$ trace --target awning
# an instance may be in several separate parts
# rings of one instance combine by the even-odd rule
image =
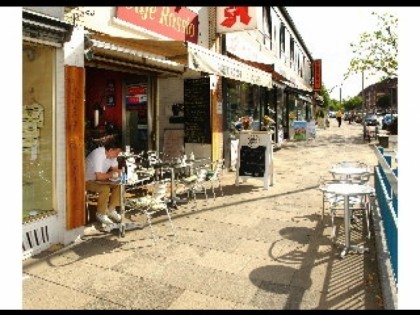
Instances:
[[[98,61],[104,64],[108,64],[122,68],[144,71],[145,70],[161,74],[180,75],[184,72],[184,65],[170,61],[161,56],[152,55],[131,47],[128,45],[121,45],[117,42],[92,39],[90,50],[94,53],[92,54],[88,53],[86,65],[94,64]]]
[[[308,102],[311,102],[311,98],[307,96],[300,94],[298,94],[298,99]]]
[[[62,47],[65,42],[69,41],[73,28],[73,26],[56,18],[28,10],[22,9],[22,26],[23,40],[29,42],[38,43],[58,47]]]
[[[189,42],[166,40],[138,39],[117,37],[96,33],[92,33],[90,36],[94,42],[94,47],[99,48],[108,49],[112,46],[114,51],[118,46],[121,53],[130,51],[130,54],[134,54],[140,55],[144,58],[157,60],[161,63],[167,62],[165,67],[170,65],[171,61],[173,67],[182,65],[194,70],[216,75],[261,86],[272,87],[272,78],[271,74],[233,59],[200,46]],[[104,45],[98,43],[105,43],[109,46]]]

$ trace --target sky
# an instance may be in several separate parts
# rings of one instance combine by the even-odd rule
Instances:
[[[388,12],[398,17],[398,7],[292,7],[286,6],[287,9],[295,24],[297,29],[310,52],[313,58],[322,60],[322,81],[326,88],[331,91],[330,96],[336,100],[340,100],[340,85],[342,99],[346,99],[357,95],[362,89],[362,75],[353,75],[343,82],[343,76],[347,69],[353,56],[350,43],[358,43],[360,36],[363,32],[369,32],[376,29],[377,20],[376,16],[371,15],[372,11],[379,12]],[[367,77],[365,73],[364,88],[376,82],[380,76],[372,77]]]

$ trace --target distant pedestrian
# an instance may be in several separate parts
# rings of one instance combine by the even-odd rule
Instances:
[[[350,125],[355,118],[355,114],[354,111],[353,111],[349,113],[349,123]]]
[[[336,118],[338,122],[338,127],[341,127],[342,118],[342,114],[340,110],[336,112]]]

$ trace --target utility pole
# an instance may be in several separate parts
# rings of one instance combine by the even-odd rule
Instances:
[[[366,124],[365,120],[366,110],[365,98],[364,81],[364,71],[362,71],[362,105],[363,111],[362,116],[363,130],[364,136],[363,134],[364,139],[366,135]]]
[[[339,93],[340,103],[340,108],[342,105],[342,84],[340,87]]]

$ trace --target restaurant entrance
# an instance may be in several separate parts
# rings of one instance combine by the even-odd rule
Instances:
[[[149,150],[151,146],[151,140],[149,136],[152,129],[153,117],[153,109],[150,103],[150,76],[147,74],[138,74],[128,73],[116,70],[101,69],[92,67],[86,67],[86,102],[85,106],[86,110],[86,135],[85,139],[86,143],[86,156],[95,146],[103,145],[105,141],[111,137],[117,136],[122,141],[123,149],[128,146],[136,153]]]

